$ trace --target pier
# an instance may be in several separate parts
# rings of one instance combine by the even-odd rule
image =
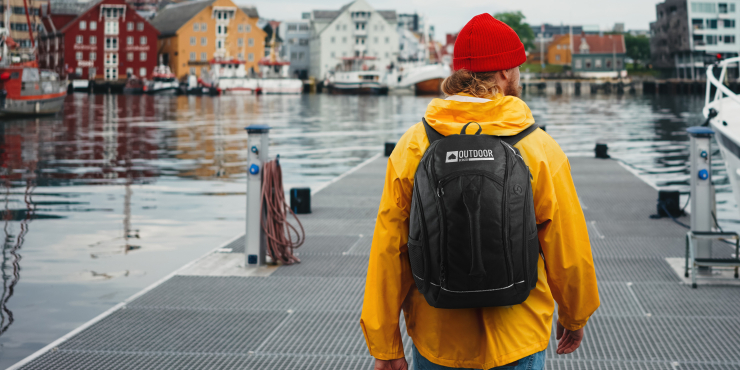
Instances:
[[[385,175],[386,159],[377,155],[313,195],[313,214],[301,216],[308,240],[297,252],[302,263],[293,266],[267,267],[248,271],[243,268],[243,237],[237,237],[113,308],[11,368],[16,369],[320,369],[372,369],[374,359],[369,356],[359,324],[367,264],[378,205]],[[740,296],[734,286],[703,285],[692,290],[675,266],[683,261],[685,230],[670,219],[650,219],[656,210],[657,191],[632,174],[617,161],[571,157],[572,172],[589,228],[602,305],[588,323],[582,347],[570,355],[556,356],[554,333],[547,354],[547,369],[736,369],[740,367]],[[402,327],[408,360],[412,342]],[[731,253],[731,248],[716,247],[716,253]]]

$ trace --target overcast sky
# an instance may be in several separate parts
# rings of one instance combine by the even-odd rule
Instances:
[[[376,9],[387,10],[395,10],[400,13],[414,13],[425,14],[436,29],[436,39],[443,40],[445,34],[459,31],[469,19],[478,14],[520,10],[526,17],[526,21],[531,24],[539,24],[543,22],[555,24],[599,25],[602,30],[610,30],[615,23],[625,23],[626,29],[649,30],[649,23],[655,20],[655,4],[663,1],[649,0],[497,0],[366,0]],[[317,9],[328,10],[337,9],[352,0],[324,0],[320,1],[278,0],[234,0],[239,4],[248,4],[256,6],[261,17],[279,20],[296,19],[301,18],[301,13]]]

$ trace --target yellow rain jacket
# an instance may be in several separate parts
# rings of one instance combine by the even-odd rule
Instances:
[[[600,304],[587,227],[571,176],[568,159],[556,142],[542,130],[534,131],[516,145],[533,176],[532,187],[542,253],[538,263],[538,282],[525,302],[514,306],[471,309],[437,309],[430,306],[415,286],[410,267],[407,246],[409,214],[415,172],[422,156],[429,145],[423,125],[420,121],[408,130],[399,141],[387,164],[387,172],[374,233],[365,290],[361,324],[370,353],[375,358],[387,360],[405,357],[399,325],[400,312],[403,308],[408,333],[422,356],[434,363],[449,367],[485,369],[502,366],[546,349],[551,332],[555,300],[558,304],[559,323],[571,330],[581,329]],[[425,117],[430,126],[444,136],[458,134],[465,123],[472,121],[480,123],[484,134],[504,136],[516,135],[534,123],[532,113],[523,101],[515,97],[499,95],[492,100],[457,95],[444,100],[435,98],[428,106]]]

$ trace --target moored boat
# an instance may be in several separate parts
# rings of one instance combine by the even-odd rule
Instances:
[[[245,62],[237,59],[214,59],[210,61],[210,72],[208,76],[203,76],[202,80],[204,85],[214,88],[224,94],[256,94],[260,92],[259,79],[248,77],[245,67]]]
[[[347,57],[342,59],[343,63],[340,69],[330,72],[325,82],[326,87],[330,93],[339,94],[388,94],[388,85],[386,79],[386,74],[382,71],[377,70],[372,66],[368,67],[364,62],[374,60],[374,57]]]
[[[260,70],[262,75],[259,83],[260,89],[263,94],[300,94],[303,90],[303,84],[301,80],[289,77],[289,70],[290,62],[282,60],[278,55],[279,46],[280,44],[277,37],[277,32],[272,32],[272,37],[270,43],[270,56],[259,61]],[[276,29],[278,22],[271,22],[275,26],[271,29]]]
[[[720,61],[716,66],[710,65],[706,71],[707,83],[705,105],[703,113],[708,120],[715,134],[726,168],[736,202],[740,205],[740,97],[722,83],[726,78],[728,66],[734,68],[740,60],[740,56]],[[719,79],[715,76],[714,67],[720,67]]]
[[[417,95],[432,95],[441,93],[441,85],[443,80],[448,77],[451,73],[449,66],[442,64],[428,64],[424,65],[418,65],[407,67],[401,75],[397,86],[402,88],[413,87]]]
[[[146,81],[134,75],[130,74],[129,75],[123,90],[123,94],[140,94],[144,93],[144,90],[146,86]]]
[[[160,65],[155,67],[152,76],[152,80],[146,82],[143,91],[149,94],[175,94],[179,89],[179,83],[174,73],[172,73],[170,67],[166,65]]]

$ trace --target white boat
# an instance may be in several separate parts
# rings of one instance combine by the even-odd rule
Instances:
[[[260,92],[259,79],[249,77],[244,66],[246,62],[234,59],[215,59],[210,62],[210,70],[207,76],[203,76],[202,80],[205,86],[212,87],[224,94],[256,94]]]
[[[712,129],[715,133],[716,140],[720,148],[727,172],[737,204],[740,204],[740,98],[735,93],[722,83],[727,75],[727,67],[740,62],[740,57],[725,59],[716,65],[709,66],[706,73],[707,79],[705,106],[702,113],[709,121]],[[720,67],[720,75],[719,79],[715,77],[714,72],[715,67]],[[711,87],[715,87],[716,92],[712,93]]]
[[[348,57],[342,58],[343,62],[342,67],[329,73],[324,84],[330,93],[339,94],[387,94],[388,90],[387,75],[384,71],[380,71],[366,65],[365,61],[375,60],[375,57]]]
[[[73,91],[88,91],[89,89],[90,81],[85,79],[74,79],[76,80],[72,80],[71,85]]]
[[[403,66],[403,70],[398,77],[396,87],[401,88],[413,88],[417,95],[436,94],[440,94],[442,81],[451,75],[451,70],[448,65],[440,64],[412,64]]]
[[[172,73],[170,67],[166,65],[160,65],[155,67],[152,76],[152,80],[144,82],[143,91],[149,94],[175,94],[179,89],[179,83],[174,73]]]
[[[279,47],[280,43],[277,38],[277,32],[272,32],[272,37],[270,43],[270,52],[269,57],[260,60],[259,64],[262,77],[259,82],[259,86],[263,94],[300,94],[303,90],[303,82],[296,78],[289,77],[289,70],[290,62],[282,60],[279,56]],[[276,25],[273,29],[277,28],[277,22],[272,22]]]

